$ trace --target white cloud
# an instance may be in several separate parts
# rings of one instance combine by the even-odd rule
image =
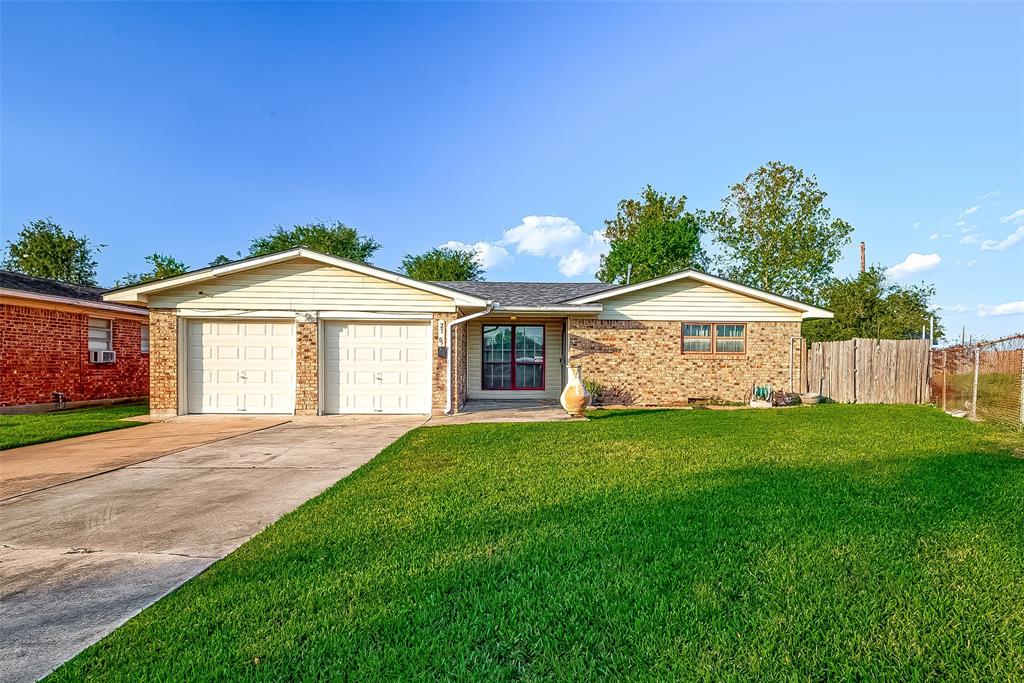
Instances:
[[[955,226],[959,227],[967,225],[966,224],[966,222],[962,220],[960,220],[955,223]]]
[[[982,243],[980,248],[984,251],[997,250],[1001,251],[1006,249],[1015,244],[1024,240],[1024,225],[1021,225],[1018,229],[1009,235],[1004,239],[1000,241],[992,240],[986,240]]]
[[[921,222],[916,222],[913,224],[913,228],[918,228],[921,226]]]
[[[961,211],[960,216],[961,219],[965,217],[975,213],[979,210],[980,206],[973,206],[968,208]]]
[[[486,270],[499,267],[511,261],[513,257],[504,247],[484,241],[479,241],[472,244],[468,244],[457,241],[450,241],[439,246],[443,248],[451,248],[474,252],[476,261]]]
[[[609,244],[602,231],[596,230],[588,234],[574,221],[567,217],[530,215],[523,218],[519,225],[505,230],[497,241],[481,241],[471,244],[455,241],[451,241],[440,246],[472,250],[484,269],[499,267],[512,261],[514,257],[512,252],[545,258],[558,258],[558,270],[568,278],[583,275],[591,276],[598,270],[601,256],[608,252]]]
[[[966,305],[959,303],[947,306],[938,306],[934,308],[945,311],[949,312],[960,313],[966,312],[970,310]]]
[[[1014,221],[1018,219],[1024,218],[1024,208],[1022,208],[1017,210],[1009,215],[1000,218],[1000,222],[1004,223]]]
[[[1001,188],[1000,190],[993,191],[982,195],[977,199],[982,200],[994,197],[1000,195],[1002,192]]]
[[[1024,299],[1017,301],[1012,301],[992,306],[984,304],[978,305],[978,315],[984,317],[1024,314]]]
[[[609,244],[607,239],[601,231],[594,231],[586,240],[584,244],[559,259],[559,272],[568,277],[574,277],[584,274],[593,275],[599,269],[601,256],[607,253],[609,249]]]
[[[970,268],[975,266],[977,262],[976,260],[969,260],[965,265]]]
[[[932,234],[929,237],[930,240],[936,240],[940,238],[940,233],[936,232]]]
[[[980,236],[976,234],[972,233],[968,233],[961,238],[958,243],[966,245],[967,244],[974,244],[980,242]]]
[[[524,217],[519,225],[505,230],[498,244],[515,247],[516,252],[539,256],[563,256],[571,252],[585,235],[579,225],[569,218],[557,216],[540,216],[532,215]]]
[[[937,253],[928,254],[910,253],[904,261],[887,269],[887,274],[896,279],[902,279],[914,274],[921,273],[930,270],[939,265],[941,258]]]

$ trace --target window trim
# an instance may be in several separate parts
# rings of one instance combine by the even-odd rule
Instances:
[[[142,323],[140,326],[140,353],[145,354],[150,353],[151,340],[149,334],[150,326],[146,323]],[[145,336],[143,336],[143,331],[145,331]]]
[[[546,367],[547,363],[546,334],[546,327],[545,323],[533,324],[485,323],[481,325],[481,346],[480,350],[481,364],[480,390],[501,392],[514,391],[544,391],[546,387]],[[510,361],[510,387],[506,389],[489,389],[484,387],[485,377],[485,370],[487,365],[505,365],[505,362],[485,361],[485,344],[484,340],[487,328],[497,328],[499,327],[511,327],[511,338]],[[523,363],[532,366],[541,365],[541,383],[539,387],[518,387],[516,381],[516,329],[521,327],[539,327],[542,333],[541,342],[542,359],[541,363]]]
[[[680,354],[688,356],[709,356],[732,357],[741,357],[747,355],[747,322],[731,321],[682,321],[680,325]],[[718,332],[717,325],[742,325],[743,333],[742,337],[722,337],[730,340],[743,339],[743,351],[737,352],[717,351]],[[687,339],[710,339],[710,351],[685,351],[685,341]],[[688,337],[684,334],[686,325],[706,325],[710,327],[711,333],[709,337]]]
[[[104,349],[94,349],[98,351],[114,351],[114,319],[88,315],[86,325],[86,333],[87,351],[93,351],[91,344],[92,341],[90,331],[94,328],[89,324],[93,320],[107,322],[107,332],[108,338],[107,342],[108,346]]]

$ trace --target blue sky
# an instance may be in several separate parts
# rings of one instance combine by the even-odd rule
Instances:
[[[981,337],[1024,330],[1024,64],[1020,50],[1024,9],[1022,3],[777,4],[406,4],[2,3],[2,28],[2,232],[7,240],[29,219],[47,216],[107,246],[100,257],[102,283],[144,268],[144,254],[165,251],[198,268],[220,253],[232,254],[275,225],[337,217],[384,244],[374,263],[394,269],[403,255],[452,241],[477,246],[488,265],[488,279],[589,280],[603,244],[598,233],[619,199],[637,194],[644,184],[685,196],[691,208],[716,208],[730,185],[767,160],[783,160],[816,175],[834,212],[856,228],[839,273],[857,269],[857,241],[867,241],[868,258],[908,281],[934,282],[947,325]]]

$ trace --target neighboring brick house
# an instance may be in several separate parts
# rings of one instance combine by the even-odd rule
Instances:
[[[754,384],[786,389],[798,386],[802,319],[832,317],[829,311],[691,270],[628,286],[589,283],[421,282],[375,267],[298,248],[108,292],[105,301],[149,306],[152,342],[151,409],[155,414],[218,413],[330,414],[339,413],[455,413],[468,401],[557,399],[564,385],[568,363],[580,363],[584,378],[601,384],[607,402],[635,405],[681,405],[698,398],[740,401]]]
[[[149,391],[148,315],[146,310],[138,307],[103,302],[102,289],[53,281],[0,270],[0,413],[28,412],[56,407],[59,393],[69,407],[147,398]],[[112,356],[90,359],[90,350],[114,352]]]

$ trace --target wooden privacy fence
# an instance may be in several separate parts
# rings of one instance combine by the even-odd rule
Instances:
[[[931,341],[927,339],[898,340],[854,339],[846,341],[812,343],[807,350],[805,381],[805,391],[820,392],[823,398],[842,403],[901,403],[920,404],[931,402],[929,385]]]

